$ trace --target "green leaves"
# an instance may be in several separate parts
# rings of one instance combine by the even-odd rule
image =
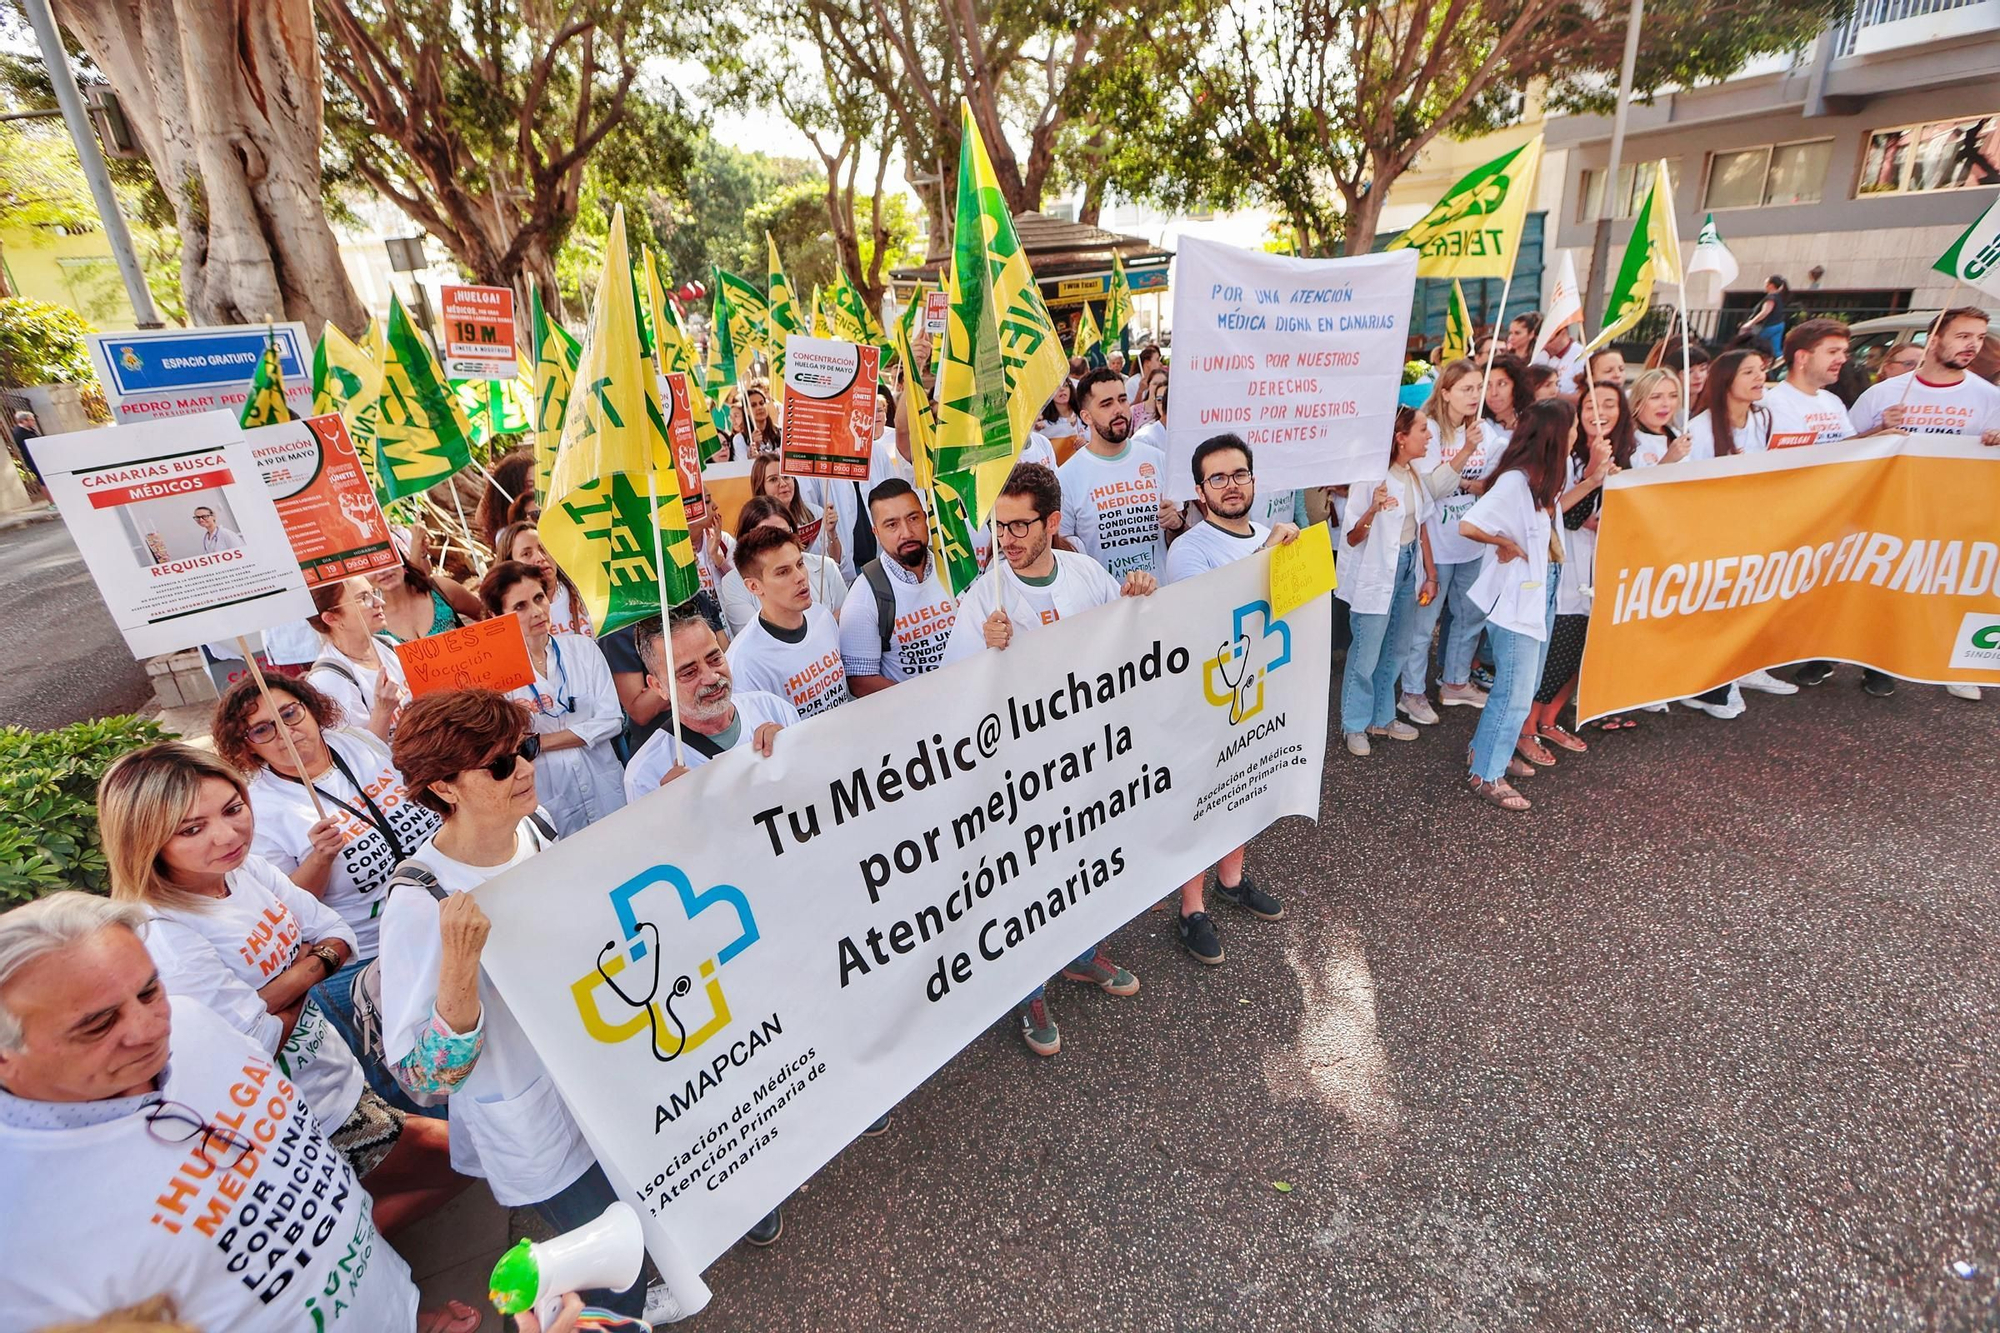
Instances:
[[[98,838],[95,801],[96,783],[113,760],[138,746],[170,738],[170,734],[154,720],[133,716],[120,716],[72,725],[53,732],[36,732],[16,727],[0,728],[0,911],[70,887],[103,893],[108,887],[107,866]]]
[[[81,316],[67,308],[25,298],[0,298],[0,383],[10,388],[53,383],[94,383],[94,374],[88,356],[86,336],[94,330]]]

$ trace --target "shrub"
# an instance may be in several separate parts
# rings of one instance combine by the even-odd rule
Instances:
[[[94,789],[104,770],[122,753],[172,735],[154,720],[130,715],[73,724],[49,733],[14,727],[0,728],[0,911],[64,887],[107,892],[107,866],[98,838]]]
[[[52,383],[95,384],[95,374],[90,361],[86,339],[93,330],[90,324],[71,309],[25,298],[0,298],[0,383],[7,387],[28,387]]]

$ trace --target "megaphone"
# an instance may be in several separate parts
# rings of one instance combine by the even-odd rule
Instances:
[[[588,1289],[626,1290],[638,1279],[644,1257],[643,1233],[637,1212],[624,1201],[615,1201],[596,1219],[582,1227],[540,1243],[521,1240],[497,1262],[489,1284],[489,1301],[501,1314],[511,1316],[532,1309],[545,1327],[555,1318],[566,1292]]]

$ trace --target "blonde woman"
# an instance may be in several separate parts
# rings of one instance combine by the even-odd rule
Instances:
[[[1674,421],[1682,405],[1681,381],[1678,375],[1664,367],[1644,371],[1632,384],[1628,398],[1632,416],[1633,432],[1632,466],[1643,467],[1675,462],[1687,456],[1691,442],[1686,433],[1675,429]]]
[[[355,934],[338,913],[252,852],[255,818],[244,779],[220,757],[171,741],[136,750],[113,763],[98,787],[98,820],[115,900],[142,903],[153,915],[145,941],[169,993],[197,999],[274,1055],[325,1133],[374,1196],[376,1223],[386,1234],[435,1210],[467,1183],[449,1170],[447,1124],[423,1117],[408,1118],[367,1087],[356,1058],[309,993],[341,968],[355,951]]]
[[[1488,460],[1499,456],[1507,438],[1482,420],[1482,372],[1474,362],[1460,358],[1443,367],[1424,412],[1436,425],[1436,441],[1412,467],[1436,502],[1426,521],[1437,586],[1433,595],[1415,605],[1396,648],[1402,658],[1400,711],[1413,722],[1430,726],[1439,720],[1428,698],[1427,681],[1432,641],[1448,599],[1451,612],[1449,633],[1440,654],[1441,702],[1446,706],[1483,707],[1485,696],[1470,680],[1474,650],[1487,617],[1467,595],[1481,568],[1481,547],[1459,535],[1459,523],[1478,496]]]

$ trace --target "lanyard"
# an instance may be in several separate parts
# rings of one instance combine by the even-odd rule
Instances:
[[[385,838],[396,863],[404,860],[408,854],[394,827],[357,778],[334,746],[328,741],[326,748],[331,759],[342,775],[359,796],[366,808],[365,812],[314,784],[311,789],[321,797],[374,827]],[[304,779],[272,771],[275,776],[302,786],[308,785]]]
[[[561,716],[575,711],[576,700],[569,690],[566,667],[563,661],[559,643],[553,634],[548,642],[560,680],[556,701],[560,707],[552,711],[543,706],[539,689],[533,683],[529,687],[536,710],[542,716]]]

